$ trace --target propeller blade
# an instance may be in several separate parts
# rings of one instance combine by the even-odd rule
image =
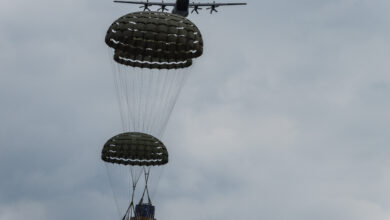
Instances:
[[[194,6],[193,11],[192,9],[191,13],[196,12],[198,14],[200,13],[197,11],[203,9],[198,7],[200,6]]]
[[[211,5],[211,7],[205,8],[210,10],[210,14],[214,13],[213,12],[213,11],[218,12],[216,9],[217,6],[215,5]]]
[[[167,9],[166,10],[166,5],[164,5],[164,1],[162,0],[161,2],[162,4],[160,8],[156,10],[159,11],[161,10],[162,12],[166,11],[170,11]]]
[[[213,11],[218,12],[216,9],[215,1],[213,1],[213,5],[212,5],[210,10],[210,14],[212,14]]]
[[[162,11],[162,12],[166,11],[170,11],[164,7],[162,7],[157,10],[158,11]]]
[[[145,9],[142,11],[147,11],[145,10],[152,11],[149,9],[148,0],[147,1],[147,3],[142,6],[138,7],[141,8]]]

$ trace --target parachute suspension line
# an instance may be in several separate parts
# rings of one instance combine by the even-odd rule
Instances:
[[[161,120],[162,128],[165,128],[172,112],[180,92],[188,76],[188,71],[184,70],[175,70],[172,74],[173,79],[170,81],[175,82],[168,85],[168,90],[169,94],[167,97],[170,99],[165,101],[169,104],[167,104],[163,114],[167,116],[166,117],[162,117]],[[160,136],[163,136],[165,129],[161,129],[159,132]]]
[[[170,99],[169,101],[169,105],[167,105],[168,109],[165,110],[168,111],[164,114],[167,114],[167,117],[165,117],[163,122],[162,123],[164,127],[165,127],[172,112],[179,94],[184,83],[188,75],[186,71],[180,71],[176,70],[175,74],[175,81],[178,80],[179,80],[178,83],[176,83],[174,90],[172,93],[171,101]],[[162,136],[165,130],[161,130],[160,132],[161,136]],[[179,75],[179,79],[176,78],[178,78]]]
[[[125,132],[129,130],[130,123],[129,125],[130,117],[129,112],[127,111],[129,103],[128,90],[129,89],[127,84],[126,81],[126,74],[123,70],[123,67],[119,65],[117,65],[118,69],[118,73],[120,78],[121,86],[121,90],[123,94],[123,101],[125,108],[121,110],[126,112],[126,113],[122,120],[124,120],[125,127],[123,128]]]
[[[128,69],[127,76],[128,76],[128,80],[127,84],[131,86],[130,97],[131,95],[131,100],[136,101],[137,96],[136,81],[135,77],[136,77],[133,72],[136,69],[134,68],[130,68],[132,69]],[[130,100],[129,102],[129,106],[128,108],[129,116],[130,114],[132,119],[131,122],[128,123],[132,125],[132,131],[135,131],[136,129],[136,112],[132,110],[133,106],[130,106]]]
[[[152,103],[151,104],[147,110],[146,115],[146,127],[145,129],[146,133],[151,133],[151,125],[153,113],[153,109],[157,108],[156,107],[156,102],[157,102],[156,98],[158,95],[158,89],[156,89],[156,87],[158,84],[159,79],[161,75],[157,73],[155,77],[155,71],[150,70],[151,79],[150,81],[151,83],[149,88],[150,90],[150,95],[149,100],[150,99]]]
[[[162,115],[164,115],[166,117],[165,115],[168,104],[167,100],[169,100],[170,96],[170,94],[172,86],[174,79],[174,76],[175,72],[171,72],[173,73],[171,74],[167,71],[166,70],[166,74],[169,78],[168,83],[164,84],[165,86],[164,91],[167,93],[163,96],[162,103],[166,103],[165,104],[161,109]],[[156,120],[158,120],[158,124],[161,125],[160,127],[157,131],[158,134],[161,135],[161,130],[163,130],[164,129],[162,124],[161,124],[162,118],[164,118],[165,117],[161,117]],[[172,77],[173,79],[171,79]]]
[[[161,79],[163,75],[162,71],[160,70],[150,70],[150,72],[152,76],[151,86],[151,90],[153,90],[152,97],[150,98],[151,102],[152,102],[150,108],[149,106],[149,110],[147,118],[147,123],[146,132],[151,134],[156,135],[153,129],[152,125],[155,119],[154,119],[157,114],[153,114],[159,106],[158,104],[160,92],[161,91],[160,87],[161,83]]]
[[[123,81],[120,80],[122,76],[121,75],[120,66],[116,65],[116,75],[118,76],[115,76],[119,91],[117,92],[119,95],[119,102],[120,111],[122,126],[123,131],[126,131],[128,126],[126,118],[128,117],[128,113],[125,111],[125,107],[122,105],[126,104],[126,93],[120,91],[124,91],[123,86]],[[123,98],[125,101],[124,103],[122,100]]]
[[[150,69],[147,69],[145,75],[146,81],[145,79],[146,84],[146,88],[147,92],[145,102],[143,103],[145,103],[143,111],[143,117],[142,121],[143,123],[142,130],[145,131],[146,131],[147,124],[146,124],[148,116],[147,111],[149,108],[150,110],[150,106],[153,101],[152,101],[150,96],[152,87],[151,79],[152,73]]]
[[[173,77],[171,77],[175,75],[172,71],[164,70],[159,70],[161,71],[157,73],[163,76],[163,79],[158,79],[157,83],[159,84],[154,85],[157,90],[159,90],[155,92],[158,93],[154,101],[157,106],[155,107],[158,111],[159,114],[154,114],[148,130],[150,130],[153,134],[154,135],[158,137],[161,137],[161,130],[165,130],[165,125],[160,122],[164,118],[169,117],[169,115],[166,115],[166,111],[164,111],[170,103],[165,100],[170,100],[172,96],[170,92],[169,91],[171,86],[176,83]]]
[[[136,187],[142,173],[143,172],[139,172],[137,175],[134,170],[130,167],[130,173],[132,186],[131,189],[131,200],[128,208],[125,214],[122,219],[122,220],[131,219],[132,216],[135,211],[134,203],[134,199]]]
[[[137,67],[129,68],[124,65],[116,63],[114,72],[114,80],[121,117],[122,127],[124,132],[134,131],[143,132],[161,138],[174,107],[182,87],[188,76],[188,72],[186,69],[172,70],[163,70],[139,68]]]
[[[140,105],[138,106],[139,108],[139,125],[138,129],[141,131],[143,131],[142,125],[143,119],[143,106],[146,101],[144,97],[140,96]],[[144,96],[146,94],[144,90],[145,90],[145,70],[146,69],[142,68],[140,78],[141,76],[141,86],[140,93],[141,91]]]
[[[159,96],[161,92],[159,87],[159,83],[161,76],[161,72],[158,70],[149,70],[149,74],[150,74],[152,78],[150,82],[149,89],[153,91],[147,95],[152,95],[148,97],[147,98],[149,102],[148,109],[150,110],[146,112],[147,117],[146,121],[145,132],[151,134],[155,136],[156,134],[154,133],[152,125],[155,120],[155,117],[159,115],[160,107],[160,105],[158,101],[158,96]]]
[[[134,130],[135,115],[134,117],[133,112],[134,111],[130,111],[132,107],[132,103],[134,99],[134,80],[131,79],[132,75],[131,77],[129,70],[125,67],[121,67],[123,68],[122,71],[123,76],[122,80],[126,87],[126,90],[123,91],[126,93],[126,98],[125,103],[126,101],[126,107],[125,111],[127,112],[127,124],[128,130],[126,131],[130,131]]]
[[[140,78],[136,81],[141,83],[138,86],[140,87],[139,91],[138,100],[137,108],[138,106],[137,113],[138,111],[137,120],[138,118],[137,125],[137,131],[142,131],[140,130],[141,118],[141,106],[142,100],[143,100],[141,96],[143,91],[143,78],[144,70],[142,67],[141,72],[141,74],[137,74],[137,76]]]
[[[117,100],[120,113],[121,122],[123,130],[125,130],[125,122],[124,117],[125,117],[124,113],[121,99],[123,94],[121,94],[120,84],[118,83],[120,83],[118,74],[120,74],[118,70],[118,66],[113,59],[110,59],[110,64],[112,71],[111,71],[113,75],[114,81],[114,85],[115,87]],[[108,53],[111,58],[112,56],[112,52],[110,47]]]
[[[129,82],[129,75],[126,70],[125,67],[121,66],[121,72],[123,80],[122,81],[123,84],[125,89],[123,90],[125,94],[125,98],[126,108],[127,118],[125,119],[127,123],[126,131],[130,131],[132,128],[131,129],[132,122],[134,119],[134,117],[133,119],[129,110],[131,107],[131,99],[130,99],[131,87],[128,82]]]
[[[119,96],[119,102],[121,117],[122,122],[123,126],[122,127],[124,131],[130,131],[132,122],[131,112],[129,111],[131,103],[131,100],[129,96],[131,87],[128,83],[128,78],[129,76],[126,71],[125,67],[123,67],[123,65],[116,64],[115,79]]]
[[[156,126],[155,133],[160,137],[161,124],[160,122],[161,118],[166,117],[164,114],[164,109],[167,104],[169,104],[164,100],[166,100],[169,93],[168,94],[167,85],[168,85],[171,83],[172,83],[171,75],[169,71],[167,70],[162,70],[165,72],[164,75],[165,76],[163,85],[162,83],[161,86],[161,93],[162,95],[159,102],[163,104],[160,106],[160,110],[162,117],[159,117],[155,119],[155,124],[156,122],[158,126]]]
[[[160,166],[161,171],[157,173],[159,174],[158,175],[155,186],[152,190],[151,195],[152,200],[154,197],[155,199],[156,192],[160,182],[161,178],[162,174],[163,175],[165,168],[165,166]]]
[[[142,128],[143,113],[142,111],[143,103],[146,101],[144,97],[142,97],[146,94],[144,90],[145,88],[145,79],[144,81],[145,70],[143,67],[141,70],[141,74],[139,74],[140,80],[141,84],[140,82],[139,97],[138,114],[138,125],[137,130],[139,131],[143,131]]]
[[[109,169],[107,164],[105,163],[106,170],[109,181],[109,183],[114,199],[115,204],[116,206],[118,217],[120,218],[121,215],[119,205],[117,198],[117,197],[114,190],[112,178],[109,172]]]
[[[127,112],[127,119],[128,131],[130,131],[134,130],[135,126],[135,118],[137,118],[133,115],[133,111],[131,111],[132,107],[132,102],[134,102],[134,80],[131,79],[132,75],[131,77],[129,70],[124,67],[123,68],[123,81],[127,88],[124,92],[126,93],[126,107],[125,111]]]
[[[163,97],[163,93],[161,85],[164,84],[161,82],[164,82],[165,84],[166,79],[166,75],[160,70],[156,70],[155,72],[157,75],[157,79],[154,86],[155,94],[155,95],[152,101],[153,102],[151,110],[149,117],[150,117],[149,124],[147,130],[148,133],[149,131],[152,135],[156,136],[156,133],[154,132],[155,128],[154,123],[155,125],[156,118],[158,115],[159,114],[156,114],[157,109],[159,112],[161,108],[161,98]],[[162,76],[162,80],[161,78]]]
[[[121,73],[119,69],[119,67],[117,64],[113,67],[115,67],[115,70],[114,75],[117,92],[119,99],[119,103],[120,113],[122,125],[122,129],[125,130],[127,125],[126,122],[126,111],[125,113],[124,108],[123,104],[125,104],[123,101],[125,93],[121,92],[123,91],[122,86],[122,81],[120,80],[121,76],[120,75]]]
[[[138,79],[137,82],[139,82],[137,91],[138,93],[138,98],[137,113],[138,111],[137,120],[137,126],[136,130],[138,131],[142,131],[141,125],[142,123],[142,103],[144,100],[143,95],[145,95],[144,90],[143,92],[144,86],[144,82],[143,78],[144,74],[144,69],[142,68],[140,73],[137,74]]]
[[[163,111],[164,107],[167,103],[165,102],[164,101],[168,95],[167,92],[166,88],[164,88],[164,85],[168,85],[166,84],[170,82],[170,75],[165,69],[165,72],[160,73],[164,76],[163,81],[163,83],[160,83],[159,94],[160,95],[158,99],[158,109],[160,113],[160,118],[159,115],[155,115],[154,119],[152,123],[152,129],[154,129],[153,133],[158,137],[161,137],[159,133],[159,132],[161,125],[159,122],[162,117],[164,117]]]
[[[138,100],[137,83],[137,76],[135,73],[130,71],[135,71],[136,68],[132,68],[128,70],[128,79],[127,77],[128,82],[131,86],[131,96],[132,106],[130,102],[129,103],[129,110],[128,108],[129,114],[132,114],[133,121],[132,122],[128,122],[132,124],[132,131],[135,131],[137,127],[137,113],[136,108],[138,104]]]
[[[142,174],[142,169],[141,172],[136,173],[136,172],[131,166],[130,168],[130,169],[131,180],[132,184],[134,190],[136,186],[139,181],[140,178]]]
[[[147,115],[147,111],[149,107],[150,99],[150,74],[149,70],[145,69],[142,69],[141,79],[141,83],[142,87],[140,91],[142,91],[143,96],[141,100],[142,100],[142,102],[140,106],[139,105],[140,109],[139,111],[141,116],[140,119],[140,128],[139,126],[140,131],[145,132],[146,126],[145,121],[146,123]]]
[[[141,99],[142,102],[140,108],[140,130],[143,131],[144,131],[144,125],[145,111],[144,111],[146,107],[145,108],[147,101],[146,97]],[[143,67],[142,72],[141,78],[142,91],[144,91],[144,97],[147,93],[147,88],[146,79],[145,79],[147,74],[145,69]]]
[[[148,82],[150,82],[148,90],[148,99],[150,103],[149,104],[147,109],[145,109],[146,118],[145,121],[145,131],[148,133],[150,133],[149,129],[150,125],[149,126],[150,122],[151,114],[154,108],[155,100],[155,95],[156,97],[155,90],[156,78],[158,77],[158,73],[157,76],[153,70],[148,70],[149,78]]]

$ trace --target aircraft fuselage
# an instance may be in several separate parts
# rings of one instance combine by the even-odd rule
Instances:
[[[176,0],[176,2],[175,6],[172,11],[173,14],[177,14],[182,16],[187,17],[189,13],[189,0]]]

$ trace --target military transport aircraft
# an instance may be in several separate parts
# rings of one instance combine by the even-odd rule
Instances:
[[[126,1],[116,0],[113,2],[119,3],[123,3],[136,4],[143,5],[139,8],[143,8],[145,12],[146,10],[150,11],[149,6],[160,6],[160,8],[156,10],[159,11],[168,11],[167,6],[172,7],[173,7],[172,13],[187,17],[189,13],[189,8],[193,8],[192,9],[191,13],[195,12],[198,14],[200,13],[197,11],[203,9],[200,7],[209,7],[205,9],[209,9],[211,14],[214,12],[219,12],[215,9],[220,6],[246,5],[246,3],[215,3],[215,1],[212,3],[193,3],[195,2],[190,3],[189,0],[176,0],[176,3],[165,3],[164,1],[160,2],[149,2],[149,0],[145,1]]]

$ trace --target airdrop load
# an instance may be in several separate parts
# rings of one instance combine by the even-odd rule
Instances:
[[[128,184],[123,185],[130,194],[117,194],[113,192],[116,201],[116,195],[124,195],[124,199],[129,199],[129,204],[126,210],[120,209],[117,201],[118,214],[125,212],[122,220],[154,220],[154,208],[149,190],[149,184],[158,183],[158,170],[168,163],[168,151],[164,144],[160,141],[180,91],[189,74],[193,59],[203,55],[203,41],[200,31],[191,21],[179,15],[162,12],[143,12],[130,13],[123,16],[114,21],[108,29],[105,38],[105,42],[110,48],[110,59],[112,63],[115,87],[116,89],[123,131],[124,132],[109,139],[105,144],[102,150],[101,159],[106,162],[107,170],[111,185],[118,181],[111,181],[111,175],[118,169],[124,169],[119,174],[125,174]],[[140,178],[142,186],[137,188]],[[130,192],[126,187],[132,186]],[[112,190],[119,188],[111,186]],[[152,171],[157,174],[150,175]]]

